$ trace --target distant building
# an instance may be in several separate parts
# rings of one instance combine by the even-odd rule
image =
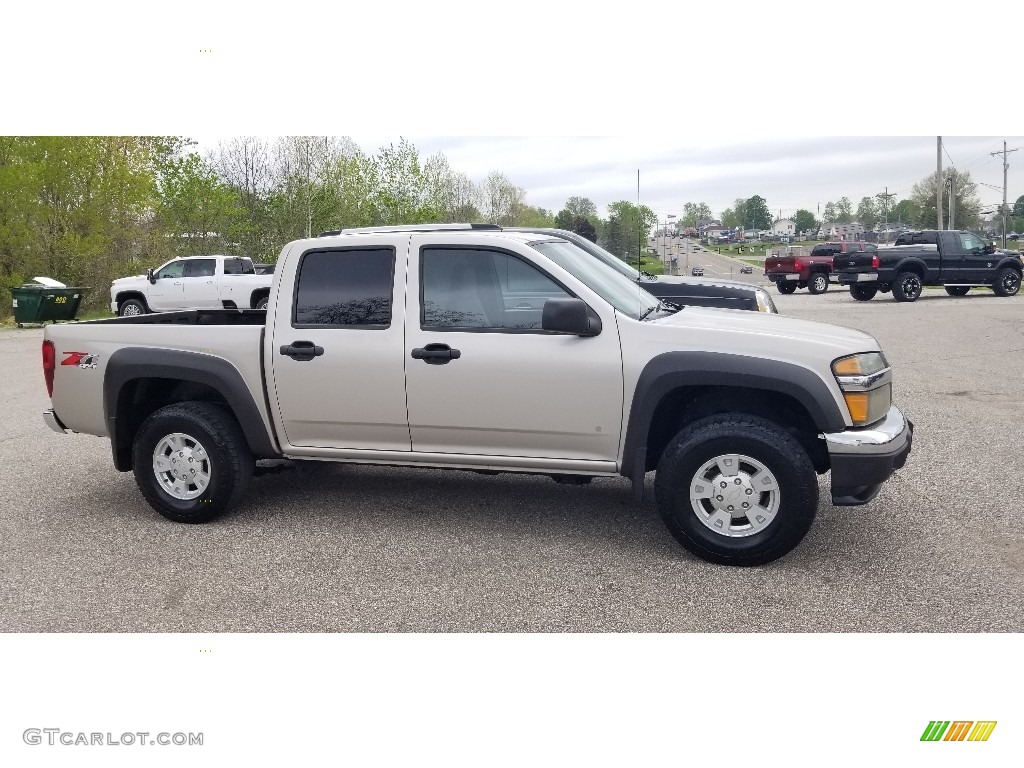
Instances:
[[[862,240],[865,232],[865,228],[860,222],[853,222],[848,224],[832,222],[823,222],[820,227],[817,234],[819,239],[834,241],[853,241]]]
[[[795,235],[795,224],[794,220],[786,218],[787,219],[778,219],[773,224],[772,233],[778,236],[791,236]]]

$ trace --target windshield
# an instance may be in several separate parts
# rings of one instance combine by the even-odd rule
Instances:
[[[637,274],[624,264],[625,273],[610,265],[598,260],[574,244],[560,240],[531,243],[532,247],[577,278],[619,311],[634,319],[638,319],[650,310],[659,305],[659,300],[644,290],[631,278]]]

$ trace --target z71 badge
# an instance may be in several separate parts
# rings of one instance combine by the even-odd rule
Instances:
[[[61,361],[61,365],[75,365],[82,369],[96,369],[99,355],[98,354],[75,352],[65,352],[62,354],[69,355],[65,359]]]

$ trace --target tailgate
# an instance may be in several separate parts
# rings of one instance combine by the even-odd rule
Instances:
[[[770,256],[765,261],[765,271],[769,273],[774,272],[797,272],[794,263],[796,258],[788,256]]]
[[[872,253],[867,252],[837,253],[833,258],[833,270],[838,272],[857,273],[873,272],[877,269],[873,265],[873,259],[876,258]]]

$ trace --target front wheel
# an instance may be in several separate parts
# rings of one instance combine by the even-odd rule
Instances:
[[[165,518],[182,523],[204,523],[220,515],[235,501],[243,495],[253,474],[255,463],[238,423],[226,409],[209,402],[187,401],[166,406],[153,413],[141,426],[136,436],[133,449],[134,473],[138,487],[150,505]]]
[[[956,297],[961,297],[966,295],[970,290],[970,286],[945,286],[945,290],[948,295]]]
[[[266,310],[268,305],[269,300],[267,296],[262,297],[256,302],[255,309],[262,310]]]
[[[921,279],[917,274],[913,272],[906,271],[898,274],[892,285],[892,290],[894,298],[900,302],[912,302],[920,297],[923,287]]]
[[[869,301],[876,295],[878,288],[874,285],[853,284],[850,287],[851,296],[858,301]]]
[[[122,317],[132,317],[146,314],[148,310],[143,302],[137,299],[130,299],[121,303],[118,308],[118,314]]]
[[[777,288],[780,294],[791,294],[795,292],[797,286],[795,282],[785,281],[778,281],[777,284]]]
[[[815,273],[811,278],[808,284],[809,293],[816,295],[824,293],[828,290],[829,286],[828,276],[824,273]]]
[[[998,271],[992,287],[995,294],[1004,297],[1011,297],[1018,293],[1021,283],[1021,273],[1009,267],[1004,267]]]
[[[699,557],[714,563],[741,566],[761,565],[782,557],[798,545],[812,525],[818,506],[818,486],[815,470],[804,448],[789,433],[762,417],[740,414],[719,414],[701,419],[685,427],[668,445],[658,465],[655,486],[658,509],[668,529],[682,546]]]

